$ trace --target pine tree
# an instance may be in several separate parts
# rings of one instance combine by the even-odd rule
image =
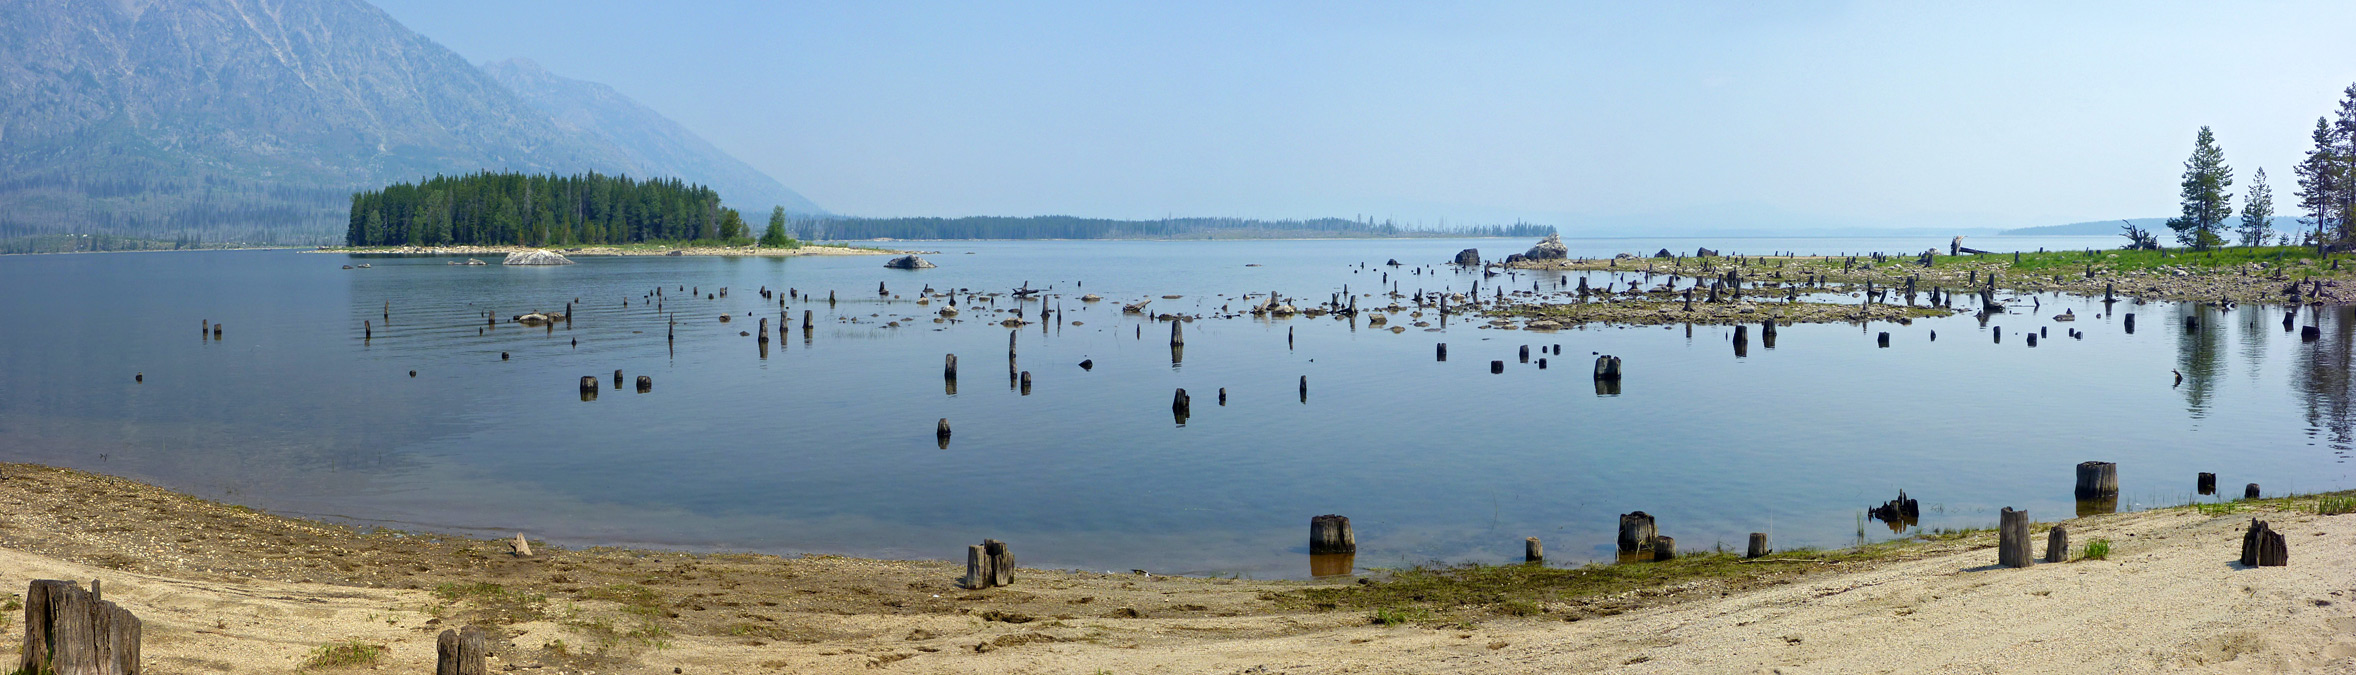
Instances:
[[[2339,196],[2348,177],[2339,142],[2339,134],[2326,118],[2319,117],[2311,136],[2313,145],[2304,158],[2293,170],[2299,187],[2295,194],[2299,200],[2298,205],[2305,214],[2301,224],[2314,227],[2314,242],[2320,252],[2343,226],[2339,217],[2345,213],[2339,205]]]
[[[2224,242],[2216,232],[2223,222],[2232,215],[2231,196],[2226,190],[2232,185],[2231,170],[2224,162],[2221,149],[2217,146],[2211,128],[2202,125],[2197,134],[2194,151],[2185,164],[2185,174],[2180,184],[2181,208],[2179,217],[2168,221],[2168,226],[2177,232],[2178,241],[2197,250],[2205,250]]]
[[[2273,194],[2266,180],[2266,173],[2262,167],[2253,172],[2248,192],[2242,210],[2242,224],[2238,229],[2241,245],[2253,247],[2262,245],[2267,237],[2273,212]]]
[[[783,248],[792,246],[793,242],[786,234],[785,230],[786,216],[782,206],[775,206],[770,216],[767,228],[758,243],[764,247],[776,247]]]

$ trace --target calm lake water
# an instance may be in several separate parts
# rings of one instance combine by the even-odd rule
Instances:
[[[1843,545],[1895,535],[1861,513],[1903,489],[1923,503],[1922,527],[1990,526],[2006,505],[2050,521],[2072,514],[2073,464],[2115,460],[2127,509],[2187,502],[2198,471],[2215,471],[2230,495],[2254,481],[2271,493],[2349,488],[2356,401],[2348,375],[2356,322],[2345,309],[2300,314],[2325,336],[2310,344],[2281,328],[2282,308],[2120,303],[2141,320],[2131,335],[2095,301],[2050,297],[1988,322],[2007,333],[2000,344],[1970,316],[1894,325],[1795,325],[1737,358],[1725,327],[1595,327],[1551,333],[1479,329],[1479,320],[1396,334],[1330,318],[1190,322],[1182,361],[1173,363],[1165,324],[1120,313],[1120,302],[1155,297],[1152,310],[1207,314],[1241,294],[1274,291],[1307,299],[1380,289],[1385,259],[1431,266],[1470,246],[1493,258],[1528,247],[1521,239],[1249,242],[917,242],[939,269],[886,271],[882,258],[589,258],[555,269],[449,266],[444,258],[368,258],[281,251],[0,256],[0,459],[88,468],[273,511],[400,529],[543,537],[557,542],[957,560],[985,536],[1010,541],[1025,565],[1269,577],[1307,576],[1307,520],[1328,512],[1352,517],[1363,567],[1519,559],[1523,536],[1543,537],[1557,564],[1609,558],[1617,513],[1646,510],[1684,547],[1741,546],[1747,532],[1770,531],[1779,547]],[[969,304],[962,323],[937,323],[913,300],[923,287],[1006,291],[1024,284],[1056,292],[1071,324],[1019,329],[1019,366],[1035,378],[1028,396],[999,379],[1009,332]],[[1751,253],[1944,250],[1943,237],[1870,239],[1569,240],[1574,256],[1709,247]],[[816,293],[786,310],[815,312],[816,329],[773,343],[764,359],[749,332],[781,309],[760,287]],[[1972,238],[1990,250],[2111,246],[2117,238]],[[1402,291],[1468,288],[1475,277],[1436,265],[1422,275],[1392,273]],[[1589,374],[1594,352],[1623,356],[1628,375],[1618,396],[1598,396]],[[577,297],[574,322],[546,330],[503,322],[529,310],[559,311]],[[642,296],[658,287],[678,325],[674,344]],[[1563,348],[1547,370],[1515,359],[1523,344]],[[651,394],[612,388],[613,370],[654,378]],[[1184,426],[1171,419],[1172,391],[1183,386],[1196,402]],[[944,392],[942,356],[961,356],[959,390]],[[587,374],[604,384],[596,401],[582,401],[575,383]],[[956,431],[947,449],[936,447],[935,421],[947,417]],[[201,321],[226,324],[219,342],[199,335]],[[2048,327],[2052,335],[2030,349],[2019,333]],[[731,294],[707,301],[678,287]],[[2064,307],[2084,318],[2055,326]]]

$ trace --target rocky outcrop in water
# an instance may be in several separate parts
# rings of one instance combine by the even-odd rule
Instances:
[[[1522,254],[1523,258],[1529,260],[1553,260],[1567,258],[1567,246],[1563,244],[1558,234],[1551,234]]]
[[[925,269],[937,267],[932,263],[914,255],[906,255],[887,261],[884,266],[890,269]]]
[[[559,253],[542,249],[532,249],[523,251],[511,252],[501,264],[509,266],[531,266],[570,265],[575,263]]]
[[[1453,259],[1452,264],[1464,266],[1478,266],[1481,262],[1477,249],[1468,249],[1461,250]]]

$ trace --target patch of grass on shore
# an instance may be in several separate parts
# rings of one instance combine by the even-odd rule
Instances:
[[[2198,268],[2243,266],[2253,263],[2266,263],[2311,271],[2328,269],[2328,263],[2300,267],[2298,261],[2319,259],[2312,247],[2269,246],[2265,247],[2224,247],[2203,251],[2184,249],[2141,250],[2110,249],[2031,252],[2019,253],[2019,263],[2013,263],[2011,254],[1975,256],[1939,256],[1934,264],[1962,264],[1976,262],[1999,261],[2010,270],[2022,273],[2055,274],[2082,272],[2088,264],[2116,271],[2141,271],[2165,266]]]
[[[298,671],[345,668],[357,668],[377,665],[386,653],[385,647],[357,641],[345,641],[324,644],[313,650],[308,659],[298,666]]]
[[[1737,554],[1696,553],[1661,562],[1589,565],[1576,568],[1559,568],[1528,564],[1420,566],[1391,573],[1388,578],[1340,586],[1309,588],[1268,598],[1279,604],[1308,609],[1367,611],[1375,624],[1445,624],[1489,618],[1560,613],[1572,619],[1591,614],[1613,615],[1621,611],[1608,596],[1702,581],[1748,582],[1767,577],[1811,572],[1823,566],[1879,560],[1896,554],[1906,542],[1891,542],[1838,551],[1805,550],[1781,552],[1748,562]],[[1582,607],[1563,608],[1565,603]]]
[[[479,614],[478,619],[500,625],[533,621],[545,618],[546,597],[539,594],[516,591],[494,583],[476,583],[472,584],[441,584],[433,590],[433,595],[447,605],[466,602]]]
[[[2316,508],[2316,514],[2324,516],[2339,515],[2351,513],[2356,513],[2356,495],[2327,495],[2319,497]]]
[[[627,620],[620,624],[608,617],[583,617],[577,609],[561,622],[597,638],[599,651],[609,651],[624,646],[635,645],[658,649],[668,649],[669,630],[659,621],[670,616],[659,595],[649,588],[630,584],[614,584],[608,586],[586,589],[579,593],[581,597],[618,603]]]
[[[2081,558],[2083,560],[2106,560],[2111,550],[2111,542],[2107,539],[2096,538],[2089,541],[2086,545]]]

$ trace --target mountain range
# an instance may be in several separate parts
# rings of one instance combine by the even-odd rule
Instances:
[[[714,187],[731,206],[757,213],[778,205],[797,213],[824,213],[815,204],[677,124],[604,85],[561,77],[524,60],[476,66],[361,0],[0,0],[0,237],[65,232],[297,243],[328,240],[342,231],[352,191],[425,176],[499,170],[568,174],[592,171],[646,178],[675,178]]]

